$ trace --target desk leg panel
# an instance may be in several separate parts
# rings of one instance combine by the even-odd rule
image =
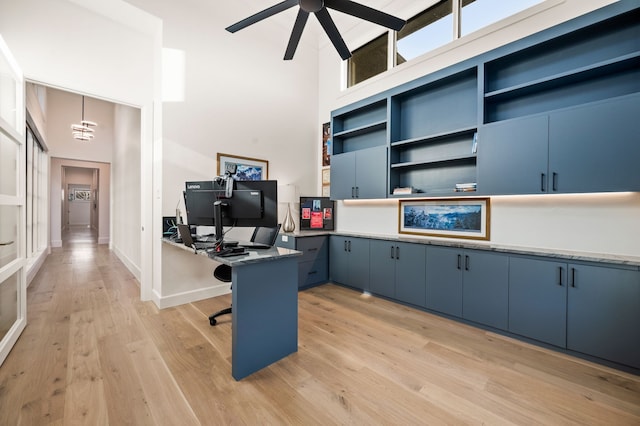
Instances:
[[[296,258],[286,258],[281,260],[247,264],[233,267],[232,279],[233,283],[232,296],[232,374],[235,379],[239,380],[298,350],[298,264]]]

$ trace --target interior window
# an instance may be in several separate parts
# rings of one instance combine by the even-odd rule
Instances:
[[[381,73],[387,70],[388,59],[388,33],[386,33],[352,52],[352,56],[348,61],[348,87],[352,86]]]
[[[397,35],[396,52],[396,64],[401,64],[447,43],[453,40],[453,25],[452,0],[446,0],[436,4],[410,19],[402,30]]]
[[[500,0],[462,0],[461,27],[461,35],[463,36],[507,17],[515,14],[536,4],[542,3],[545,0],[512,0],[508,1]]]

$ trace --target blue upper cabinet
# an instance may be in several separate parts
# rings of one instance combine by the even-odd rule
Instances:
[[[387,100],[383,98],[347,111],[332,114],[332,144],[331,191],[331,199],[385,198],[387,193]]]
[[[640,111],[640,7],[637,0],[622,0],[593,12],[413,81],[334,112],[332,118],[334,157],[332,161],[331,195],[333,199],[393,197],[396,187],[404,190],[401,196],[440,196],[640,191],[640,168],[636,164],[639,157]],[[364,167],[375,171],[385,182],[376,181],[377,191],[358,194],[359,179],[349,176]],[[340,155],[374,148],[385,147],[384,155],[378,154],[372,163],[365,165],[363,160],[339,160]]]

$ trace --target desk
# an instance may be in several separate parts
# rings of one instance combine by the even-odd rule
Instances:
[[[275,247],[267,250],[250,250],[248,255],[221,258],[215,257],[210,259],[232,267],[232,377],[239,380],[297,351],[298,347],[298,257],[303,253],[293,250]],[[183,245],[164,240],[168,244],[183,247],[187,250],[194,251]]]
[[[301,253],[297,251],[275,247],[268,250],[250,250],[249,255],[214,259],[219,262],[232,267],[232,375],[237,381],[297,351],[298,346],[298,257]]]

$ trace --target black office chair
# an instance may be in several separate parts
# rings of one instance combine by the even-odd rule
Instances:
[[[275,227],[256,227],[249,242],[265,245],[263,246],[268,247],[274,246],[278,236],[281,225],[280,223]],[[214,277],[223,282],[232,282],[232,268],[228,265],[222,264],[215,268],[213,273]],[[232,307],[228,307],[217,312],[209,316],[209,321],[211,326],[215,326],[217,322],[216,318],[222,315],[231,314],[232,312]]]

